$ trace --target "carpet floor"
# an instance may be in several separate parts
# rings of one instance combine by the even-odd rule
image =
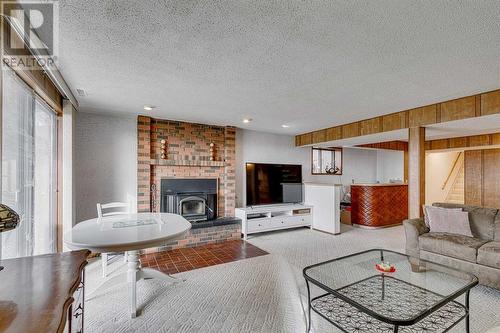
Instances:
[[[249,239],[250,243],[268,252],[268,255],[187,271],[174,275],[187,281],[171,285],[155,280],[143,280],[138,283],[138,303],[142,313],[135,320],[129,317],[127,305],[127,291],[125,279],[116,278],[113,287],[100,289],[86,302],[85,315],[85,332],[170,332],[175,333],[208,332],[306,332],[307,292],[302,270],[305,266],[355,252],[373,248],[384,248],[400,251],[404,250],[404,229],[400,227],[377,230],[365,230],[343,226],[343,234],[334,236],[304,228],[256,235]],[[500,291],[478,285],[471,292],[471,333],[482,333],[491,327],[500,326]],[[86,268],[86,291],[93,290],[101,280],[100,262],[93,262]],[[341,332],[319,316],[313,313],[312,322],[312,332]],[[115,276],[126,270],[122,260],[117,260],[109,266],[109,273]],[[464,332],[464,324],[459,324],[450,331],[454,333]]]

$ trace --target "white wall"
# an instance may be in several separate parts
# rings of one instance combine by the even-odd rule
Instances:
[[[309,158],[310,150],[305,148],[295,148],[293,136],[272,134],[268,133],[247,130],[237,129],[236,134],[236,206],[240,207],[244,206],[246,199],[246,193],[245,162],[296,164],[302,164],[302,171],[303,175],[310,174],[310,165],[306,162]]]
[[[137,121],[135,117],[120,117],[77,112],[75,129],[75,154],[73,167],[75,175],[75,214],[77,222],[96,216],[96,202],[133,201],[135,207],[137,188]],[[245,162],[301,164],[304,182],[331,183],[349,185],[353,179],[357,183],[375,183],[380,177],[397,178],[399,173],[386,172],[382,175],[377,166],[394,166],[396,159],[394,154],[380,154],[377,150],[349,148],[344,148],[343,157],[343,175],[339,176],[311,176],[311,148],[296,148],[293,136],[273,134],[248,130],[238,129],[236,133],[236,196],[237,206],[242,206],[245,202]],[[402,179],[402,166],[400,173]]]
[[[374,183],[377,179],[377,151],[366,149],[344,148],[343,155],[343,175],[339,176],[328,175],[316,176],[311,174],[311,147],[299,148],[295,147],[294,137],[287,135],[280,135],[254,131],[238,129],[236,133],[236,201],[237,207],[245,206],[246,198],[245,162],[296,164],[302,164],[303,182],[312,182],[337,184],[341,183],[345,185],[351,184],[353,178],[356,183]]]
[[[404,151],[386,150],[377,150],[377,180],[382,183],[388,183],[391,179],[395,180],[397,179],[403,181],[404,175]]]
[[[135,209],[136,205],[137,181],[137,117],[121,117],[84,113],[78,112],[76,117],[75,134],[75,152],[74,156],[75,194],[76,203],[75,214],[77,222],[96,216],[96,203],[101,202],[124,201],[132,201]]]
[[[442,152],[428,153],[426,154],[425,165],[426,170],[425,181],[426,186],[425,189],[425,198],[426,204],[430,205],[435,202],[443,202],[446,198],[448,192],[452,184],[450,181],[445,189],[441,189],[452,167],[455,160],[460,152],[458,151],[452,151],[450,152]],[[454,179],[458,171],[458,167],[456,171],[451,175],[450,179]]]
[[[375,183],[377,175],[377,154],[375,150],[343,147],[343,173],[341,176],[331,176],[327,175],[319,176],[311,176],[314,178],[312,181],[324,183],[340,183],[344,185],[348,185],[353,183]],[[337,179],[331,181],[332,177],[337,178]],[[309,159],[307,163],[311,163]]]

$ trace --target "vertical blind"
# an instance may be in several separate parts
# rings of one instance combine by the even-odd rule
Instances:
[[[15,210],[21,216],[21,222],[17,229],[1,234],[1,258],[10,258],[55,252],[56,248],[56,163],[57,155],[56,146],[57,115],[43,101],[36,96],[30,88],[11,71],[3,71],[2,100],[2,135],[1,202]]]

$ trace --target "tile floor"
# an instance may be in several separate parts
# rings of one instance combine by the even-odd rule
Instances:
[[[168,274],[173,274],[203,267],[211,266],[215,265],[268,254],[267,252],[253,245],[242,240],[231,240],[218,243],[189,248],[177,249],[173,250],[141,255],[140,259],[142,266],[157,269]]]

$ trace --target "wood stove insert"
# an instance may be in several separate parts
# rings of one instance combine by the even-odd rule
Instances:
[[[209,221],[217,218],[217,179],[193,179],[187,178],[173,179],[167,178],[161,180],[161,190],[160,194],[161,198],[161,212],[172,213],[181,215],[191,222]]]

